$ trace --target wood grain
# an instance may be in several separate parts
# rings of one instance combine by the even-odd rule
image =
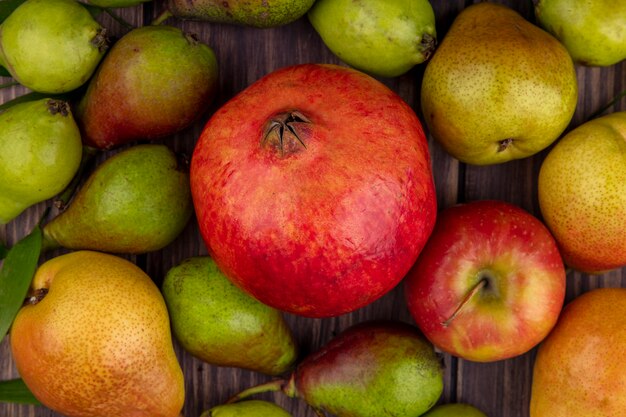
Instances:
[[[283,27],[262,30],[249,28],[169,19],[166,23],[194,33],[215,50],[220,68],[219,95],[202,119],[186,130],[163,141],[178,151],[191,155],[196,140],[209,115],[230,98],[263,75],[286,65],[311,62],[342,64],[326,47],[306,19],[302,19]],[[539,217],[536,186],[539,168],[548,150],[526,159],[488,167],[467,166],[448,156],[438,144],[429,137],[429,141],[440,210],[460,202],[482,199],[500,199],[519,205]],[[476,405],[492,417],[527,417],[534,356],[534,350],[514,359],[488,364],[471,363],[444,354],[445,372],[445,389],[440,402],[466,402]],[[176,345],[177,353],[186,376],[186,399],[184,413],[185,417],[197,417],[204,410],[220,403],[242,389],[269,380],[266,376],[243,370],[210,366],[192,357]],[[382,318],[412,322],[403,297],[402,284],[376,302],[351,314],[329,319],[307,319],[285,314],[286,318],[300,344],[302,356],[315,350],[339,332],[352,324],[370,319]],[[622,63],[608,68],[578,67],[579,95],[578,107],[569,129],[576,127],[626,87],[626,64]],[[166,271],[187,257],[207,253],[194,219],[174,243],[161,251],[145,255],[127,257],[144,269],[159,285]],[[591,276],[573,271],[568,274],[567,301],[588,290],[599,287],[626,287],[626,267],[600,276]],[[397,79],[379,79],[395,91],[421,115],[419,93],[424,66],[419,66]],[[10,245],[28,233],[38,220],[47,203],[41,203],[31,208],[14,221],[0,228],[0,239]],[[430,0],[436,12],[438,36],[440,40],[460,10],[474,2],[459,0]],[[117,11],[122,17],[137,26],[147,24],[163,10],[163,3],[157,2]],[[42,407],[0,404],[0,416],[21,417],[51,417],[60,415]],[[288,399],[281,395],[267,394],[258,397],[275,401],[297,417],[316,417],[303,401]],[[0,344],[0,380],[18,377],[7,340]],[[535,22],[530,1],[499,1],[514,8],[531,21]],[[98,19],[115,34],[120,37],[127,30],[105,14]],[[0,102],[5,102],[27,91],[22,87],[0,90]],[[608,111],[626,110],[626,98]],[[63,250],[42,256],[42,261],[59,254]],[[101,156],[99,161],[110,155],[113,151]]]

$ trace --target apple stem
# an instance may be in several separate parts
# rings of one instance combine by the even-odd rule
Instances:
[[[453,313],[448,319],[441,323],[443,327],[448,327],[454,319],[458,316],[465,305],[469,302],[471,298],[488,284],[488,278],[482,278],[465,296],[461,302],[457,307]]]
[[[230,404],[241,400],[253,395],[260,393],[282,391],[283,387],[287,382],[287,381],[283,379],[271,381],[270,382],[255,386],[245,390],[237,394],[226,401],[226,404]]]

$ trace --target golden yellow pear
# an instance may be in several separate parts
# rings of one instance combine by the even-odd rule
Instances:
[[[20,375],[33,394],[46,406],[68,417],[177,417],[182,408],[184,399],[183,375],[173,349],[167,310],[158,288],[144,272],[132,263],[116,256],[90,251],[81,251],[60,256],[41,265],[33,279],[31,295],[15,319],[10,336],[12,352]]]
[[[542,164],[538,182],[539,203],[544,220],[556,239],[565,262],[573,268],[590,273],[614,269],[626,265],[626,112],[617,112],[585,123],[565,135],[550,152]]]
[[[514,11],[502,5],[490,3],[479,3],[464,9],[457,17],[427,66],[422,83],[421,100],[424,117],[431,133],[451,155],[463,162],[479,165],[495,164],[526,157],[541,151],[559,137],[571,120],[577,103],[577,81],[573,62],[566,49],[551,35],[527,21]]]
[[[530,407],[530,417],[619,417],[626,415],[626,373],[623,368],[626,363],[626,288],[605,288],[588,292],[575,299],[565,307],[557,324],[550,334],[539,347],[534,368]]]

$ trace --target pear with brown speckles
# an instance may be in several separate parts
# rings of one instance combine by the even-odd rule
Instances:
[[[463,162],[479,165],[495,164],[530,156],[544,149],[559,137],[571,120],[577,103],[577,81],[573,62],[566,49],[551,35],[527,21],[514,11],[504,6],[491,3],[479,3],[463,10],[456,19],[426,68],[422,85],[421,100],[424,117],[431,133],[451,155]]]
[[[572,268],[589,273],[596,273],[626,266],[626,110],[592,120],[576,128],[563,137],[550,152],[542,164],[538,180],[538,198],[544,220],[556,239],[565,262]]]
[[[97,252],[81,251],[60,256],[41,265],[34,277],[30,296],[14,321],[10,336],[12,353],[19,372],[27,386],[42,404],[68,417],[177,417],[183,405],[184,397],[183,375],[173,349],[167,310],[158,288],[147,275],[131,262],[115,256]]]

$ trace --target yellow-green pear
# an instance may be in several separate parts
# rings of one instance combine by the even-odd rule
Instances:
[[[53,197],[64,189],[72,179],[79,167],[82,155],[82,144],[79,130],[72,115],[69,104],[61,100],[43,99],[17,104],[0,114],[0,225],[9,222],[30,206]]]
[[[479,3],[464,9],[457,17],[426,68],[421,91],[421,100],[424,117],[432,135],[453,156],[463,162],[479,165],[495,164],[530,156],[544,149],[560,136],[571,120],[577,103],[577,81],[573,62],[566,49],[551,35],[527,21],[514,11],[502,5],[490,3]]]
[[[177,417],[182,409],[184,398],[183,375],[173,349],[167,310],[158,288],[144,272],[132,263],[116,256],[90,251],[79,251],[56,257],[40,266],[33,279],[30,296],[16,317],[10,335],[12,353],[19,372],[27,386],[42,404],[68,417]]]
[[[363,0],[359,1],[347,0],[317,0],[308,13],[309,20],[330,50],[345,62],[356,68],[375,75],[393,77],[406,73],[415,65],[423,62],[429,58],[435,49],[436,43],[435,14],[428,0]]]
[[[621,0],[535,0],[535,13],[540,24],[562,42],[576,62],[586,65],[595,66],[609,66],[626,59],[626,2]]]
[[[46,93],[60,93],[74,90],[87,81],[94,71],[108,46],[106,31],[91,15],[88,10],[75,0],[26,0],[10,14],[0,27],[0,65],[4,66],[19,83],[33,90]]]
[[[622,111],[592,120],[576,128],[563,137],[550,152],[542,164],[538,181],[538,193],[540,208],[545,222],[555,237],[564,260],[571,267],[588,273],[600,272],[626,266],[626,112]]]

